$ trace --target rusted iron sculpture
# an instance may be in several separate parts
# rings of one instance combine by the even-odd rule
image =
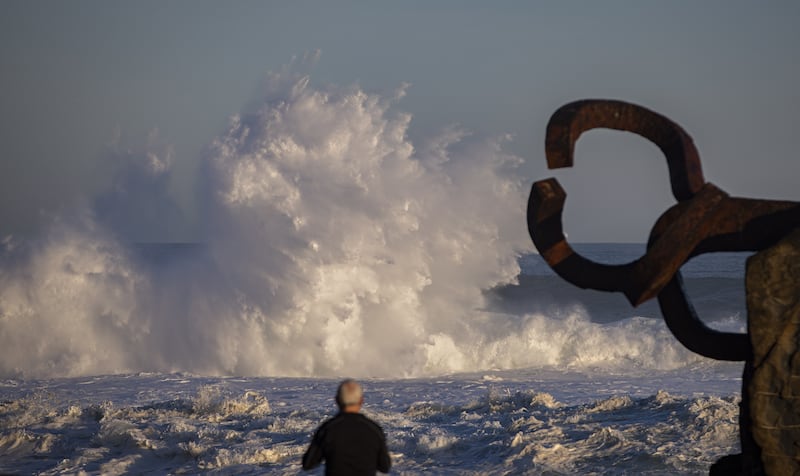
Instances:
[[[667,327],[683,345],[695,353],[718,360],[752,362],[751,344],[747,334],[721,332],[708,327],[701,321],[685,294],[679,269],[687,260],[704,253],[723,251],[757,251],[769,248],[800,225],[800,203],[732,197],[704,179],[698,152],[691,138],[680,126],[663,116],[640,106],[615,100],[584,100],[566,104],[553,114],[547,126],[546,155],[549,168],[572,167],[574,146],[581,133],[597,128],[606,128],[636,133],[657,145],[667,159],[672,192],[678,203],[662,214],[651,231],[645,255],[628,264],[610,265],[596,263],[576,253],[567,242],[562,230],[562,211],[567,195],[556,179],[552,178],[533,183],[528,205],[527,219],[530,236],[543,258],[558,275],[578,287],[623,293],[634,307],[656,296]]]

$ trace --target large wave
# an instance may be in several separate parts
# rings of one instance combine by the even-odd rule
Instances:
[[[227,130],[212,142],[203,169],[204,244],[182,258],[155,259],[129,243],[143,227],[167,226],[178,210],[169,200],[170,151],[150,143],[141,153],[126,153],[112,190],[96,198],[91,208],[57,220],[44,235],[30,243],[4,242],[0,280],[0,374],[7,376],[61,376],[146,371],[212,374],[307,376],[411,376],[472,370],[547,365],[601,365],[605,362],[637,360],[647,366],[681,365],[692,358],[672,341],[658,322],[632,320],[612,327],[590,323],[579,310],[565,310],[566,316],[497,314],[486,311],[485,290],[517,279],[519,253],[532,249],[523,222],[527,180],[514,173],[520,159],[503,151],[503,138],[478,139],[453,126],[415,145],[407,136],[411,116],[393,111],[405,88],[391,95],[370,94],[357,87],[321,89],[310,86],[309,77],[290,68],[270,76],[263,100],[254,112],[232,116]]]

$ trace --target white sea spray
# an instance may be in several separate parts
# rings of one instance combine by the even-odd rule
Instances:
[[[674,369],[699,361],[676,342],[659,320],[637,317],[633,310],[613,323],[600,323],[579,303],[548,308],[546,300],[512,311],[492,311],[487,291],[517,283],[519,254],[532,250],[525,228],[524,208],[527,180],[515,169],[521,159],[503,151],[504,138],[476,137],[455,126],[415,143],[407,137],[411,116],[398,111],[407,86],[390,95],[371,94],[355,86],[317,88],[296,64],[270,76],[260,106],[231,117],[229,126],[209,147],[202,172],[205,236],[202,245],[162,249],[132,244],[132,227],[153,227],[169,221],[175,209],[169,198],[172,151],[156,133],[140,148],[127,148],[115,142],[111,148],[114,161],[120,164],[112,186],[88,207],[56,218],[46,233],[28,243],[5,239],[0,259],[0,376],[28,378],[142,372],[190,372],[202,375],[362,376],[409,377],[481,370],[537,367]]]

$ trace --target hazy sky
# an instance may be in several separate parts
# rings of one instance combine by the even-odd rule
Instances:
[[[107,163],[108,145],[119,131],[129,145],[145,141],[149,130],[158,128],[161,140],[175,147],[174,194],[189,215],[179,232],[163,237],[155,229],[152,239],[194,239],[196,214],[191,192],[204,147],[224,130],[227,118],[256,100],[264,76],[306,52],[319,49],[323,52],[311,75],[313,84],[358,84],[368,92],[388,93],[407,81],[411,87],[395,109],[411,113],[410,139],[456,123],[478,134],[513,134],[508,149],[526,159],[520,173],[529,181],[556,175],[570,194],[567,205],[567,230],[574,241],[643,241],[656,218],[671,202],[665,161],[651,145],[628,134],[593,132],[580,141],[576,167],[567,171],[546,171],[543,150],[545,124],[553,111],[566,102],[587,97],[624,99],[654,109],[681,124],[692,136],[700,151],[706,178],[733,195],[799,200],[800,159],[797,148],[800,72],[800,2],[677,1],[530,2],[415,1],[377,2],[307,1],[0,1],[0,234],[34,235],[46,218],[78,205],[108,187],[113,168]]]

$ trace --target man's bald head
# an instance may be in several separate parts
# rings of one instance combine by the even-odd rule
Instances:
[[[363,391],[359,383],[352,379],[348,379],[341,382],[338,388],[336,398],[337,404],[342,411],[359,411],[361,406],[363,403]]]

